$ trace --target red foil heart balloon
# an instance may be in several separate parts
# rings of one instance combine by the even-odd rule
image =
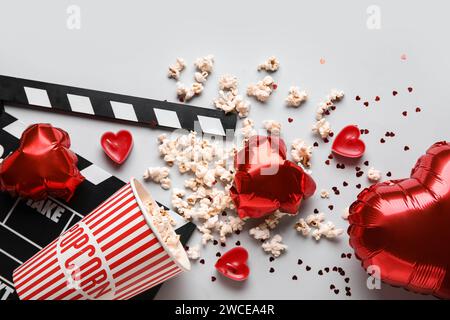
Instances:
[[[111,160],[118,164],[122,164],[128,157],[132,149],[133,145],[133,140],[132,136],[130,132],[126,130],[121,130],[116,134],[112,132],[107,132],[102,135],[101,140],[101,145],[103,149],[106,154]]]
[[[336,137],[333,143],[332,148],[333,152],[344,157],[353,158],[359,158],[364,154],[365,150],[365,146],[364,142],[360,138],[360,131],[358,127],[354,125],[350,125],[343,128]]]
[[[0,185],[2,191],[8,191],[12,194],[27,198],[38,200],[44,199],[50,196],[63,199],[67,201],[70,200],[79,184],[84,180],[77,167],[78,158],[75,153],[69,150],[70,146],[70,139],[68,134],[61,129],[55,128],[48,124],[36,124],[27,128],[22,135],[19,148],[6,158],[0,165]]]
[[[240,217],[258,218],[272,213],[276,210],[280,210],[291,214],[296,214],[303,198],[307,198],[314,194],[316,187],[315,183],[311,177],[303,171],[303,169],[296,164],[286,159],[286,147],[284,141],[278,137],[256,136],[256,135],[249,138],[242,150],[235,155],[235,164],[236,172],[234,181],[234,185],[230,190],[231,196]]]
[[[350,243],[365,269],[371,266],[379,267],[381,279],[395,286],[401,286],[412,291],[427,294],[432,294],[441,298],[450,299],[450,144],[446,142],[440,142],[433,145],[417,162],[411,173],[410,178],[379,183],[364,190],[358,195],[358,199],[350,207],[349,226]]]
[[[229,278],[236,281],[242,281],[247,279],[250,273],[249,268],[247,264],[248,257],[248,253],[246,249],[242,247],[235,247],[222,255],[216,262],[215,267],[220,273]]]

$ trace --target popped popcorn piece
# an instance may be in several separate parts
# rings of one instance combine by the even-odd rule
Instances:
[[[255,97],[258,101],[265,102],[268,100],[273,91],[274,87],[274,81],[272,77],[268,76],[266,76],[260,81],[258,81],[255,85],[254,83],[250,84],[247,88],[247,95],[253,97]]]
[[[177,58],[175,64],[171,66],[169,66],[168,73],[168,77],[177,80],[179,79],[181,71],[185,70],[186,64],[183,58]]]
[[[313,230],[312,235],[312,236],[315,240],[319,241],[323,235],[327,238],[335,238],[343,234],[344,230],[336,228],[334,224],[332,222],[328,221],[327,222],[319,224],[317,229]]]
[[[256,135],[256,131],[254,128],[254,121],[250,119],[245,119],[243,122],[242,129],[241,127],[241,132],[244,137],[248,139],[251,136]]]
[[[144,173],[143,178],[146,180],[150,180],[154,182],[158,183],[163,179],[168,177],[170,172],[170,169],[166,167],[149,167]]]
[[[203,85],[200,83],[194,82],[191,87],[191,89],[195,95],[200,95],[203,90]]]
[[[214,240],[214,236],[209,232],[210,233],[206,232],[202,234],[202,244],[205,245],[210,241],[213,241]]]
[[[257,240],[265,240],[269,238],[270,238],[270,230],[265,223],[262,224],[249,230],[249,234],[252,236]]]
[[[341,215],[342,219],[347,220],[348,220],[349,214],[350,214],[349,209],[349,207],[345,207],[347,208],[344,208]]]
[[[195,94],[191,87],[186,87],[183,83],[179,82],[177,84],[177,88],[176,92],[178,100],[182,102],[186,102],[192,99]]]
[[[262,247],[264,251],[269,253],[273,256],[275,257],[279,257],[288,247],[282,243],[282,237],[278,234],[274,236],[271,239],[267,241],[262,244]]]
[[[370,181],[375,182],[379,181],[381,178],[381,171],[377,170],[373,167],[372,167],[368,170],[367,175],[367,176]]]
[[[222,110],[226,113],[233,112],[236,108],[236,96],[233,91],[228,91],[220,90],[219,93],[219,97],[213,100],[213,102],[216,108]]]
[[[308,96],[307,92],[303,90],[302,91],[296,86],[291,86],[289,90],[289,94],[285,100],[288,106],[292,107],[296,107],[300,106],[303,102],[307,100]]]
[[[198,83],[205,83],[209,74],[208,72],[204,71],[202,72],[195,72],[194,77],[195,81]]]
[[[215,107],[222,110],[226,113],[233,112],[231,111],[236,111],[241,118],[248,116],[249,110],[250,110],[250,106],[249,102],[244,100],[242,96],[237,94],[236,95],[237,91],[233,90],[229,91],[219,90],[219,97],[213,100]]]
[[[316,227],[319,226],[320,223],[324,221],[325,217],[325,214],[321,212],[320,213],[308,215],[306,219],[306,223],[309,225]]]
[[[303,218],[300,218],[297,223],[296,223],[294,227],[297,231],[302,233],[303,236],[307,236],[310,234],[311,230],[311,229],[307,223]]]
[[[263,123],[265,128],[269,134],[276,135],[280,135],[281,127],[281,123],[277,121],[273,120],[265,120]]]
[[[187,251],[187,255],[189,259],[194,260],[198,260],[200,257],[200,246],[198,245],[194,245],[196,246],[190,246],[188,250]]]
[[[164,178],[160,180],[160,185],[162,189],[166,190],[170,189],[171,185],[171,181],[170,178]]]
[[[312,151],[313,147],[306,144],[306,142],[300,139],[296,139],[292,142],[291,149],[291,155],[294,161],[301,164],[305,167],[310,167],[310,162],[312,155]]]
[[[331,130],[330,123],[323,118],[323,119],[318,120],[312,128],[312,131],[317,134],[318,134],[324,139],[328,137],[331,132]]]
[[[264,70],[265,71],[269,72],[273,72],[277,71],[279,67],[279,63],[278,59],[274,56],[271,56],[263,63],[259,65],[258,66],[258,71]]]
[[[237,95],[235,98],[235,107],[239,117],[242,118],[247,117],[249,113],[250,109],[250,103],[244,99],[241,95]]]
[[[227,74],[222,76],[219,79],[219,86],[221,90],[237,90],[238,82],[237,77]]]
[[[328,199],[330,195],[328,191],[325,189],[321,189],[320,193],[320,197],[324,199]]]
[[[196,67],[200,72],[204,72],[211,73],[213,68],[214,62],[214,56],[210,54],[211,55],[209,55],[199,58],[196,59],[195,64]]]
[[[169,175],[170,169],[166,167],[149,167],[144,173],[143,178],[148,181],[149,180],[160,184],[161,187],[166,190],[170,188],[171,184],[171,179],[170,181]]]

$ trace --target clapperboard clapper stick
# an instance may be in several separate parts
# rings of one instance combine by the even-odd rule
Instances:
[[[208,134],[226,136],[228,130],[236,130],[237,115],[232,113],[225,114],[220,110],[210,109],[175,103],[93,90],[24,79],[0,75],[0,100],[7,104],[21,107],[42,109],[52,112],[59,112],[90,117],[141,125],[154,128],[194,130]]]
[[[66,230],[82,219],[84,215],[88,214],[102,202],[125,185],[123,181],[78,154],[78,168],[82,174],[86,178],[76,191],[73,197],[68,203],[50,198],[43,201],[34,201],[12,197],[8,193],[0,192],[0,300],[9,299],[17,299],[14,289],[12,278],[13,270],[27,260]],[[0,157],[4,157],[18,148],[20,136],[27,126],[2,109],[0,100],[0,143],[4,149]],[[180,236],[182,244],[186,244],[196,227],[191,223],[185,221],[174,212],[169,210],[177,222],[176,231]],[[159,285],[143,293],[132,299],[153,299],[159,289]]]

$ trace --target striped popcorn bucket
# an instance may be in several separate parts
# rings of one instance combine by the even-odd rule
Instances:
[[[79,222],[14,271],[13,278],[16,290],[21,300],[124,300],[129,299],[185,271],[190,270],[190,263],[182,244],[178,242],[177,255],[165,244],[153,223],[152,215],[160,214],[156,204],[149,194],[137,180],[132,180]]]

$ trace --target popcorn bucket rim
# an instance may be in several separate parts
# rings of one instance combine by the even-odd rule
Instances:
[[[181,270],[186,271],[191,271],[191,264],[188,257],[183,245],[179,241],[179,247],[181,248],[182,256],[178,260],[175,256],[172,251],[162,239],[161,236],[156,227],[155,227],[151,218],[151,214],[143,203],[140,197],[145,197],[153,203],[153,208],[158,208],[158,206],[153,198],[143,185],[134,177],[130,179],[130,184],[133,194],[144,217],[147,224],[151,229],[153,233],[164,250],[170,257],[173,261]]]

